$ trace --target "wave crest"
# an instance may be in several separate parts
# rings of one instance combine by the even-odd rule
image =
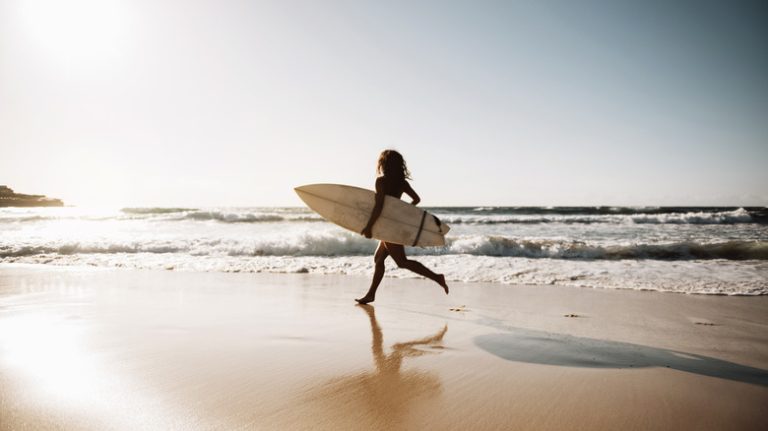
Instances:
[[[164,214],[169,214],[183,212],[197,211],[197,208],[184,208],[162,207],[131,207],[127,208],[122,208],[120,211],[127,214],[146,215],[157,214],[161,215]]]
[[[707,212],[702,211],[696,212],[648,214],[605,214],[595,215],[583,214],[561,215],[487,215],[483,216],[469,215],[441,215],[441,219],[450,224],[480,224],[484,225],[505,224],[543,224],[550,223],[573,224],[595,224],[599,223],[614,224],[728,224],[755,223],[751,214],[742,207],[733,211]]]
[[[454,240],[447,246],[453,254],[467,254],[484,256],[595,260],[647,259],[658,260],[696,260],[714,259],[737,260],[768,260],[768,242],[733,241],[705,244],[693,242],[681,242],[661,244],[642,244],[601,246],[575,241],[531,240],[518,240],[506,237],[489,236],[491,237],[473,237]]]
[[[733,241],[714,243],[680,242],[657,244],[603,245],[575,241],[539,240],[524,240],[499,236],[469,236],[450,239],[445,247],[424,249],[416,248],[409,249],[409,254],[424,255],[469,255],[499,257],[514,257],[573,260],[620,260],[624,259],[677,260],[705,260],[712,259],[735,260],[768,260],[768,242],[754,241]],[[353,233],[304,234],[282,239],[212,240],[154,241],[123,243],[62,243],[35,245],[10,245],[0,246],[0,258],[49,254],[70,255],[74,254],[135,253],[177,253],[195,256],[356,256],[372,254],[377,244]]]

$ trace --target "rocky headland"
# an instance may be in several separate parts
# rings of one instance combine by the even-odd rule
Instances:
[[[0,185],[0,207],[59,207],[63,206],[63,201],[59,199],[49,198],[43,195],[33,195],[16,193],[10,188],[4,185]]]

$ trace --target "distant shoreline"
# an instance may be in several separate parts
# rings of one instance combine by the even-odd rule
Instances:
[[[55,198],[50,198],[44,195],[35,195],[15,193],[10,187],[4,185],[0,185],[0,207],[61,207],[65,205],[62,200]]]

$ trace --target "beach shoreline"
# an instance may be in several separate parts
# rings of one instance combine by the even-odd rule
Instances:
[[[469,429],[765,429],[768,425],[768,297],[688,295],[641,291],[565,287],[452,283],[449,297],[435,284],[424,280],[386,278],[372,307],[355,306],[353,299],[366,291],[369,279],[356,276],[293,274],[238,274],[15,265],[0,266],[0,429]]]
[[[407,247],[407,254],[453,281],[525,285],[548,285],[732,295],[768,295],[768,229],[766,209],[726,207],[635,208],[623,207],[441,207],[429,209],[451,228],[444,247]],[[38,264],[205,272],[296,273],[352,275],[368,278],[373,271],[373,254],[378,242],[328,222],[306,207],[215,207],[187,208],[165,207],[103,208],[65,208],[0,209],[0,264]],[[387,274],[401,279],[415,276],[411,271],[395,267],[390,259]]]

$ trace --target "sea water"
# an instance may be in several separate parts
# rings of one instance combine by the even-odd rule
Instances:
[[[703,294],[768,295],[768,210],[764,207],[681,208],[576,207],[443,207],[429,209],[452,227],[445,248],[407,248],[407,253],[453,281],[513,284],[549,284],[601,288],[639,289]],[[97,209],[69,207],[61,208],[0,208],[0,263],[23,263],[200,271],[341,274],[370,275],[373,268],[372,255],[377,243],[327,222],[306,208],[143,208]],[[399,269],[390,259],[386,275],[393,277],[416,277],[410,272]]]

